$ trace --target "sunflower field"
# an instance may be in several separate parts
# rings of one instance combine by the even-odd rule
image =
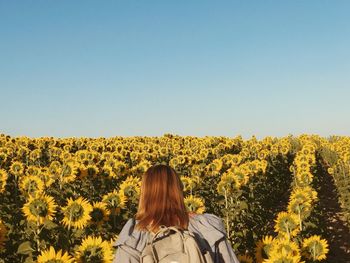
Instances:
[[[188,210],[198,213],[214,213],[222,218],[226,228],[228,238],[240,262],[274,263],[281,262],[350,262],[350,137],[333,136],[328,138],[305,134],[295,137],[291,135],[279,138],[269,137],[259,140],[254,137],[244,141],[241,136],[232,137],[199,137],[165,134],[161,137],[135,136],[131,137],[91,138],[16,137],[0,134],[0,262],[112,262],[115,251],[112,245],[126,221],[136,213],[140,191],[141,176],[151,166],[158,163],[170,164],[178,173],[184,185],[185,203]]]

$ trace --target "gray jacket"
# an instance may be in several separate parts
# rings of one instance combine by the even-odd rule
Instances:
[[[205,213],[203,214],[198,214],[190,218],[188,230],[201,240],[199,242],[207,242],[211,248],[211,252],[215,254],[215,242],[219,240],[218,251],[219,256],[221,259],[221,263],[239,263],[239,262],[229,242],[226,237],[226,231],[222,219],[214,214]],[[150,232],[144,231],[139,231],[133,228],[137,222],[131,217],[126,223],[120,233],[119,237],[113,245],[113,246],[117,248],[114,258],[113,263],[139,263],[139,256],[141,252],[146,245],[146,243],[150,235]]]

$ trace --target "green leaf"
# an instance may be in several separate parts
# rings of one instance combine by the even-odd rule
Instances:
[[[34,261],[32,256],[29,256],[25,259],[24,263],[33,263]]]
[[[44,223],[44,227],[49,230],[53,229],[58,226],[56,225],[58,224],[56,224],[50,220],[45,219]]]
[[[22,243],[21,243],[18,248],[17,253],[26,255],[31,254],[34,250],[31,246],[31,245],[30,241],[26,241]]]

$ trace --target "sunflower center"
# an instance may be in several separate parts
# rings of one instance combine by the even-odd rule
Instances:
[[[111,207],[115,207],[114,208],[119,206],[120,202],[120,200],[118,196],[114,195],[112,196],[110,196],[106,201],[109,203],[107,204]]]
[[[70,166],[66,165],[63,169],[63,175],[70,175],[72,172],[72,170]]]
[[[104,262],[104,257],[103,252],[101,247],[91,246],[90,246],[86,248],[82,256],[82,262],[91,263],[100,263]]]
[[[48,211],[48,206],[46,202],[40,199],[37,199],[32,202],[31,203],[29,207],[30,212],[35,216],[45,217],[47,215]]]
[[[76,221],[80,220],[84,213],[84,209],[80,204],[74,203],[69,207],[68,212],[70,214],[71,218],[72,221]]]
[[[125,188],[125,194],[127,197],[131,197],[135,195],[136,193],[136,192],[134,188],[135,187],[129,186]]]
[[[104,216],[104,214],[102,210],[98,208],[94,208],[92,212],[91,211],[90,215],[93,221],[98,222],[103,220]]]

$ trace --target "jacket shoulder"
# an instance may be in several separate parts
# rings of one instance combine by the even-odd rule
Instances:
[[[119,234],[118,238],[113,244],[114,247],[118,247],[120,245],[126,245],[133,248],[137,249],[138,251],[142,251],[143,247],[146,245],[148,232],[143,231],[139,231],[134,228],[136,223],[136,221],[134,218],[130,218],[125,224]]]
[[[206,240],[207,240],[210,245],[210,246],[214,246],[217,241],[222,240],[226,238],[226,231],[225,227],[221,218],[213,214],[207,213],[203,213],[205,214],[198,214],[193,217],[190,221],[189,227],[189,231],[194,232],[198,234],[204,238]]]

